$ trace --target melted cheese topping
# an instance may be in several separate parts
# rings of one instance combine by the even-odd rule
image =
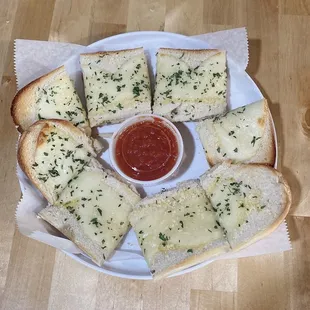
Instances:
[[[74,140],[63,132],[58,130],[53,125],[53,128],[49,128],[41,132],[40,136],[42,135],[43,139],[39,138],[40,143],[37,147],[35,157],[35,161],[32,167],[36,173],[39,180],[45,184],[51,190],[58,194],[62,191],[69,181],[75,177],[91,159],[91,154],[84,148],[83,144]]]
[[[101,171],[84,171],[75,178],[61,194],[58,203],[68,209],[70,213],[74,215],[85,235],[95,242],[101,245],[105,258],[107,258],[117,245],[123,236],[127,231],[129,226],[128,215],[132,207],[130,203],[126,199],[116,188],[108,185],[105,178],[114,178]]]
[[[108,115],[108,119],[117,119],[120,113],[131,111],[136,114],[141,108],[141,104],[146,102],[150,104],[151,100],[150,89],[150,84],[148,75],[148,71],[144,54],[140,54],[131,58],[127,61],[115,72],[109,72],[100,67],[100,55],[95,63],[91,63],[83,68],[84,84],[88,110],[89,115]],[[150,111],[150,106],[148,108]]]
[[[235,233],[235,231],[242,228],[242,226],[249,223],[248,218],[251,211],[261,211],[266,207],[260,203],[262,195],[260,191],[256,189],[252,189],[250,185],[243,183],[242,181],[238,182],[232,178],[226,179],[221,179],[219,176],[206,190],[208,197],[209,197],[216,215],[217,219],[223,228],[229,240],[231,234]]]
[[[161,106],[164,112],[164,104],[197,103],[222,103],[226,104],[226,65],[225,54],[219,53],[208,58],[195,68],[192,68],[180,58],[177,58],[171,55],[159,54],[157,61],[157,74],[156,85],[155,104]],[[187,115],[191,115],[195,107],[189,105],[184,112]]]
[[[195,187],[180,189],[177,193],[172,196],[163,197],[143,207],[139,215],[139,220],[134,224],[134,228],[147,261],[151,262],[156,253],[176,249],[187,250],[188,253],[193,253],[212,242],[223,238],[223,231],[216,221],[210,204],[203,190],[199,185]]]
[[[205,121],[213,126],[218,142],[217,152],[225,158],[232,159],[236,161],[243,161],[248,159],[255,155],[260,146],[266,125],[265,122],[266,117],[264,109],[264,102],[263,100],[256,103],[245,106],[228,112],[225,116]]]
[[[71,122],[76,126],[81,125],[87,125],[86,114],[83,108],[82,104],[72,83],[68,76],[63,76],[60,78],[56,79],[52,82],[42,88],[43,87],[38,87],[36,93],[36,97],[38,109],[38,113],[37,115],[38,119],[62,119],[67,120]]]

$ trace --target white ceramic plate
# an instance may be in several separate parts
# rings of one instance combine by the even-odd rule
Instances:
[[[88,51],[109,50],[118,50],[143,46],[146,52],[149,64],[154,76],[156,65],[156,52],[160,47],[183,48],[192,49],[213,48],[202,41],[181,35],[171,33],[159,32],[132,32],[110,37],[97,42],[88,47]],[[148,267],[144,259],[134,232],[131,229],[112,257],[102,267],[98,267],[87,257],[81,254],[77,255],[66,253],[74,259],[83,264],[95,270],[119,277],[137,279],[150,279],[152,278]],[[155,194],[165,188],[169,188],[174,187],[177,183],[185,180],[197,178],[207,170],[209,166],[205,158],[204,152],[198,136],[195,130],[195,123],[191,122],[176,124],[182,134],[184,141],[185,158],[180,169],[174,178],[159,185],[140,189],[143,195]],[[249,104],[262,98],[262,94],[251,78],[244,71],[240,71],[236,65],[228,58],[228,100],[229,108],[233,109],[243,105]],[[75,78],[77,87],[81,86],[79,79],[81,75],[80,72],[73,72],[76,67],[69,64],[78,60],[75,58],[68,61],[67,67],[72,68],[71,73]],[[186,269],[173,275],[173,276],[187,273],[202,267],[211,262],[210,260]],[[99,132],[113,132],[120,125],[112,125],[99,128]],[[105,151],[102,157],[109,166],[110,163],[109,152]],[[77,90],[82,92],[82,88]]]

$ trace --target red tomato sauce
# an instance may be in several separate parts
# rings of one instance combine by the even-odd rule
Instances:
[[[148,120],[138,122],[126,128],[118,137],[115,146],[115,155],[116,161],[120,169],[128,176],[137,180],[148,181],[160,178],[168,173],[174,166],[177,160],[179,152],[177,139],[173,131],[169,128],[158,118],[154,117],[154,121]]]

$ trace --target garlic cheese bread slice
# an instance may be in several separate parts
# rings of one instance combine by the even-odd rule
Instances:
[[[226,96],[227,81],[226,66],[226,52],[218,50],[189,50],[161,48],[158,52],[157,57],[157,68],[156,85],[153,109],[154,113],[165,117],[173,121],[189,121],[201,119],[219,114],[225,112],[227,107]]]
[[[64,66],[63,66],[35,80],[20,90],[16,95],[12,103],[11,112],[14,122],[18,126],[18,130],[23,131],[38,120],[43,119],[58,119],[67,120],[82,129],[89,130],[89,125],[84,108],[69,76],[66,71]]]
[[[58,200],[53,206],[49,206],[40,212],[39,216],[55,227],[71,240],[87,254],[91,257],[94,262],[100,266],[109,258],[123,237],[127,233],[129,226],[128,215],[134,205],[139,202],[140,198],[137,192],[126,184],[120,181],[109,172],[105,172],[100,169],[85,167],[85,169],[72,180],[60,195]]]
[[[265,165],[249,164],[231,164],[227,161],[222,164],[214,167],[201,177],[201,184],[210,200],[217,219],[224,231],[231,248],[236,250],[246,246],[262,238],[270,233],[277,228],[279,224],[283,221],[289,210],[291,202],[291,193],[288,185],[281,174],[276,170]]]
[[[275,162],[275,141],[271,115],[266,98],[256,102],[233,110],[224,115],[202,121],[197,126],[197,131],[203,146],[206,152],[208,162],[212,165],[222,162],[229,159],[236,163],[256,163],[267,164],[273,166]]]
[[[79,174],[85,165],[97,166],[99,165],[95,159],[96,155],[93,149],[91,140],[86,136],[84,132],[67,121],[61,120],[41,120],[29,127],[23,134],[20,140],[18,150],[18,161],[22,169],[33,183],[41,192],[50,203],[54,203],[58,198],[58,196],[67,185],[69,181]]]
[[[143,48],[136,49],[106,52],[101,52],[90,54],[81,54],[80,61],[83,73],[85,93],[87,104],[88,116],[92,127],[108,123],[116,123],[140,113],[151,113],[151,100],[150,83],[146,59]]]
[[[197,181],[188,181],[180,184],[177,188],[144,199],[134,208],[129,217],[130,222],[137,236],[146,260],[151,270],[152,274],[157,278],[166,276],[177,271],[193,265],[224,252],[229,248],[228,243],[225,241],[223,231],[216,219],[210,203],[204,191]]]

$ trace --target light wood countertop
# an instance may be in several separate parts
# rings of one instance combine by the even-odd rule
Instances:
[[[306,0],[152,0],[0,0],[0,74],[1,78],[0,155],[0,202],[1,207],[0,226],[0,309],[15,309],[59,310],[68,309],[102,309],[185,310],[238,309],[255,310],[310,309],[310,131],[310,2]],[[236,260],[219,261],[190,274],[158,282],[125,280],[98,273],[79,264],[55,249],[23,236],[17,230],[14,217],[16,205],[20,197],[20,191],[15,172],[16,161],[15,150],[17,135],[10,116],[10,104],[16,90],[13,63],[13,41],[17,38],[70,42],[86,45],[108,36],[128,31],[147,30],[159,30],[191,35],[232,28],[247,26],[249,36],[250,62],[247,70],[257,83],[269,102],[278,132],[280,156],[280,168],[290,183],[293,195],[293,204],[287,220],[294,250],[288,252]]]

